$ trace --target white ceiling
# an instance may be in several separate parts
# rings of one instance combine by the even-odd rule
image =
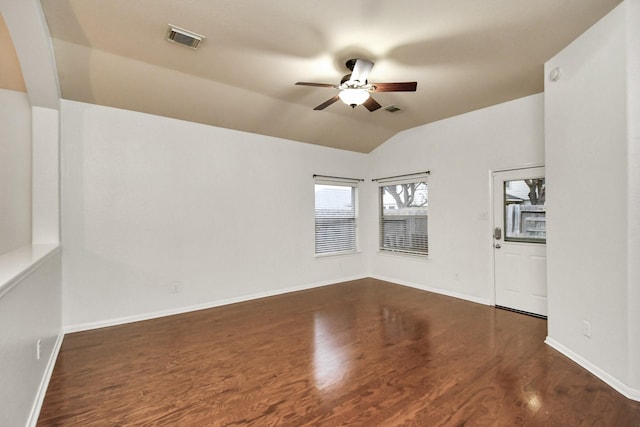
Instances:
[[[180,0],[41,0],[54,47],[63,98],[133,110],[239,130],[367,153],[401,130],[543,91],[543,63],[619,4],[620,0],[371,0]],[[312,109],[337,93],[336,89],[293,86],[297,80],[337,84],[346,72],[345,60],[359,56],[376,62],[370,76],[370,82],[418,81],[417,93],[378,93],[373,96],[384,107],[393,103],[403,109],[392,114],[382,109],[373,112],[336,103],[321,112]],[[207,36],[198,51],[165,41],[169,23]]]

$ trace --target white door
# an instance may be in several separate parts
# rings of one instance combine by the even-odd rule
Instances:
[[[494,257],[496,306],[500,306],[543,316],[547,316],[546,267],[546,223],[544,167],[497,172],[493,173],[494,213]]]

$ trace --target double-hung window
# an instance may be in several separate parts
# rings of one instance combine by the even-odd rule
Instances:
[[[329,179],[316,177],[315,182],[315,255],[337,254],[357,251],[357,185],[360,180],[352,179]]]
[[[428,195],[427,174],[421,174],[406,180],[398,181],[378,180],[380,196],[380,251],[426,256],[428,255]]]

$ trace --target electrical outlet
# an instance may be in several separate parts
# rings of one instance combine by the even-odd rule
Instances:
[[[583,335],[589,338],[591,338],[592,334],[591,327],[591,323],[588,321],[584,320],[583,323]]]
[[[36,359],[39,360],[40,360],[41,356],[41,339],[38,339],[36,345]]]
[[[179,281],[176,281],[171,284],[171,293],[177,294],[182,292],[183,283]]]

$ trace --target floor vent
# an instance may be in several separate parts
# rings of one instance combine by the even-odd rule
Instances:
[[[401,108],[396,105],[390,105],[384,108],[384,109],[389,112],[394,113],[402,110],[401,109]]]
[[[205,37],[187,30],[171,25],[169,25],[168,33],[167,37],[168,41],[186,46],[191,48],[196,49]]]

